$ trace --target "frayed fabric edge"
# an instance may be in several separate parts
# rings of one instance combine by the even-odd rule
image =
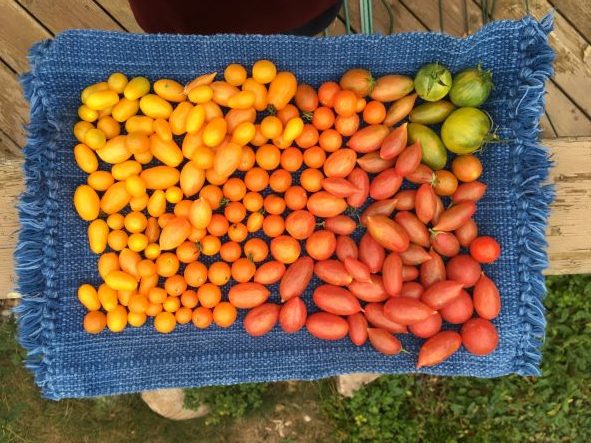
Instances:
[[[522,319],[522,337],[517,347],[514,371],[523,376],[540,375],[541,349],[544,338],[546,322],[543,301],[546,294],[545,278],[541,272],[548,267],[547,246],[545,234],[549,213],[549,206],[554,197],[554,186],[547,183],[548,173],[552,163],[547,149],[539,144],[539,122],[544,110],[545,81],[553,74],[552,63],[554,59],[554,52],[548,44],[548,34],[553,30],[553,16],[551,12],[539,22],[530,17],[523,19],[528,25],[525,32],[526,38],[521,45],[522,56],[528,61],[521,69],[514,110],[513,129],[517,140],[513,157],[513,176],[514,200],[516,208],[516,230],[519,254],[518,261],[518,274],[522,304],[519,314]]]
[[[14,254],[17,277],[17,289],[22,297],[19,305],[14,310],[18,320],[19,340],[21,344],[27,351],[25,366],[31,371],[46,397],[57,399],[52,393],[51,372],[51,345],[54,332],[54,316],[57,299],[54,276],[57,266],[57,255],[55,251],[55,237],[58,224],[56,193],[56,181],[51,179],[55,169],[55,147],[60,128],[49,112],[48,98],[42,81],[39,77],[39,70],[52,44],[52,40],[45,40],[34,45],[29,52],[30,71],[22,75],[20,79],[24,94],[30,105],[30,122],[27,128],[28,137],[27,144],[24,148],[25,160],[23,171],[26,185],[25,191],[21,195],[17,206],[20,220],[20,228],[18,244]]]

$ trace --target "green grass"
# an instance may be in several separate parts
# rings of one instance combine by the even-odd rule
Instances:
[[[193,406],[205,402],[211,405],[212,412],[207,418],[178,422],[166,420],[151,412],[137,395],[84,400],[47,401],[42,399],[28,372],[21,365],[23,353],[14,340],[14,324],[5,322],[0,327],[0,441],[76,442],[81,441],[162,441],[253,442],[367,441],[376,442],[396,441],[479,442],[587,442],[591,433],[591,276],[566,276],[548,278],[549,295],[546,300],[548,325],[542,368],[543,376],[538,378],[506,377],[490,380],[467,378],[441,378],[422,376],[385,376],[357,392],[352,399],[342,399],[336,393],[332,382],[262,384],[188,390],[187,403]]]

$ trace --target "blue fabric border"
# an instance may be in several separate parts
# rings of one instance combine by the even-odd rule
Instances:
[[[51,99],[38,75],[42,66],[51,56],[52,40],[37,43],[30,51],[31,71],[22,77],[22,85],[30,106],[31,123],[28,128],[29,138],[24,151],[26,159],[24,170],[26,190],[21,197],[18,208],[21,224],[21,230],[15,256],[19,290],[22,295],[21,303],[16,310],[19,320],[19,340],[28,352],[26,366],[34,373],[36,381],[47,397],[55,399],[74,396],[87,396],[83,393],[67,395],[52,386],[52,340],[55,333],[55,316],[58,299],[55,271],[57,267],[55,232],[60,219],[60,205],[56,198],[57,177],[54,177],[54,145],[61,129],[52,112]],[[522,301],[520,312],[523,330],[514,362],[514,372],[523,375],[538,375],[541,358],[540,347],[543,339],[545,326],[543,300],[545,293],[544,279],[541,272],[547,265],[545,231],[549,211],[548,206],[553,197],[553,188],[545,183],[551,163],[546,150],[538,144],[539,122],[544,103],[544,83],[552,73],[553,53],[547,42],[547,35],[552,29],[552,18],[550,14],[539,22],[528,16],[522,20],[528,38],[520,43],[527,62],[521,69],[515,102],[515,117],[511,128],[518,147],[512,152],[513,167],[514,203],[517,210],[516,228],[520,237],[518,270]],[[270,381],[269,376],[249,374],[252,381]],[[118,386],[105,393],[129,392],[125,386]],[[336,370],[323,371],[310,379],[336,374]],[[241,381],[228,379],[218,383],[228,384]],[[467,40],[478,38],[480,31]],[[271,37],[280,40],[287,37]]]

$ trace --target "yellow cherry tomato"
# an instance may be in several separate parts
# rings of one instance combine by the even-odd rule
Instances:
[[[76,190],[73,198],[74,206],[79,215],[83,220],[92,221],[98,217],[100,210],[100,200],[98,195],[94,189],[88,185],[80,185]]]
[[[77,295],[80,302],[87,310],[92,311],[96,311],[100,309],[101,305],[99,300],[97,291],[94,287],[89,284],[82,284],[78,289]]]
[[[109,88],[113,90],[119,94],[123,93],[128,83],[128,78],[124,74],[119,72],[116,72],[111,74],[108,78],[107,83]]]
[[[171,114],[173,109],[171,104],[167,101],[159,96],[154,94],[148,94],[141,97],[139,104],[141,111],[146,115],[153,118],[159,118],[168,119]]]
[[[123,93],[125,97],[129,100],[136,100],[142,97],[147,94],[150,90],[150,84],[149,80],[144,77],[135,77],[130,80],[125,87]]]
[[[86,145],[81,143],[82,144],[77,144],[74,148],[74,152],[75,160],[78,166],[85,172],[89,174],[95,172],[98,168],[98,160],[96,156],[95,152]]]

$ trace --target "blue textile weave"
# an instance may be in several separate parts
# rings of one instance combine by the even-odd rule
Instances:
[[[30,53],[31,71],[21,79],[32,108],[25,167],[26,189],[19,204],[21,229],[16,258],[22,302],[18,309],[21,342],[28,351],[27,364],[46,397],[53,399],[97,396],[168,387],[184,387],[293,379],[308,380],[352,372],[414,373],[420,339],[400,337],[407,352],[391,358],[377,353],[368,344],[358,348],[346,340],[334,342],[319,341],[304,331],[289,336],[277,328],[262,338],[252,338],[244,332],[241,319],[228,331],[213,327],[202,332],[190,324],[179,327],[170,335],[159,335],[152,327],[128,328],[118,335],[107,331],[95,336],[82,332],[82,319],[85,312],[75,296],[80,283],[99,284],[95,256],[89,250],[86,237],[86,223],[79,219],[72,205],[73,190],[87,178],[75,165],[72,151],[76,141],[72,133],[82,88],[105,79],[114,70],[155,79],[172,78],[184,83],[203,73],[222,70],[231,61],[249,65],[261,57],[273,60],[280,68],[295,72],[299,80],[318,86],[322,81],[335,80],[349,67],[366,67],[376,76],[391,73],[413,74],[425,63],[439,61],[455,72],[479,64],[493,71],[495,89],[485,107],[499,127],[498,134],[508,142],[489,146],[482,155],[485,171],[482,180],[490,186],[476,216],[481,233],[495,236],[504,248],[499,262],[483,268],[499,286],[503,303],[501,315],[495,321],[501,338],[497,351],[486,357],[475,357],[462,349],[445,363],[419,372],[442,375],[494,377],[512,373],[538,375],[545,324],[542,300],[546,290],[542,273],[547,264],[544,235],[552,189],[544,184],[551,163],[546,150],[538,145],[539,119],[543,111],[544,83],[552,72],[553,53],[546,39],[553,25],[549,16],[538,22],[529,16],[520,21],[498,21],[487,26],[474,35],[464,39],[433,33],[315,38],[284,36],[213,36],[140,35],[93,31],[69,31],[34,46]],[[312,307],[310,290],[303,297]],[[279,301],[275,290],[270,300]]]

